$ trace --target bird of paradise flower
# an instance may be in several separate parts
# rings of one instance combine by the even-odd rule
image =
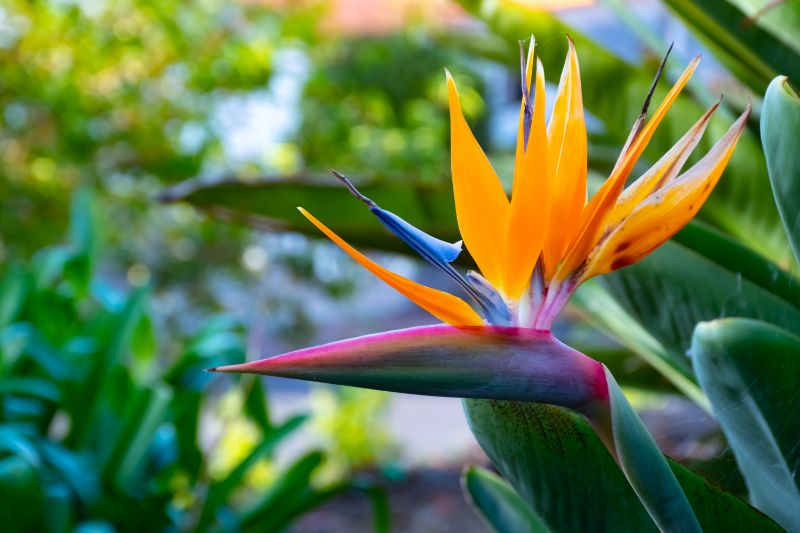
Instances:
[[[587,198],[587,139],[577,52],[571,39],[549,123],[545,116],[545,74],[533,42],[522,62],[522,97],[510,200],[462,114],[455,82],[447,72],[451,134],[451,167],[457,220],[463,242],[481,272],[461,273],[452,266],[463,245],[434,238],[363,196],[343,174],[333,173],[392,232],[426,260],[457,283],[468,300],[423,285],[392,272],[363,255],[303,208],[301,213],[363,267],[446,324],[405,329],[336,342],[247,363],[211,369],[222,372],[245,372],[428,395],[541,402],[576,409],[588,417],[660,528],[668,530],[700,530],[692,511],[668,466],[653,468],[651,463],[664,460],[603,364],[560,343],[550,332],[554,320],[581,282],[639,261],[660,246],[693,218],[718,182],[750,115],[749,105],[721,139],[700,160],[682,173],[683,166],[700,140],[720,102],[708,109],[671,149],[628,187],[624,187],[652,136],[698,66],[699,56],[692,60],[650,117],[649,102],[663,66],[663,62],[641,112],[607,180],[591,198]],[[664,487],[677,487],[668,498],[663,496]]]

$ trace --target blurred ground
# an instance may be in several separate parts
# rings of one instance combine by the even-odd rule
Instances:
[[[425,464],[437,464],[446,463],[469,454],[478,446],[467,425],[459,399],[417,396],[404,394],[394,394],[382,423],[395,441],[399,443],[402,463],[410,467]],[[290,415],[309,411],[309,385],[305,382],[269,378],[268,385],[272,401],[271,408],[275,419],[284,419]],[[299,449],[307,449],[308,443],[297,442]],[[292,454],[291,448],[286,453]]]
[[[406,479],[386,485],[391,511],[392,531],[396,533],[484,533],[489,531],[471,509],[461,493],[459,481],[460,468],[457,464],[446,468],[430,468],[413,472]],[[296,533],[368,532],[372,530],[373,518],[369,503],[363,494],[351,493],[329,503],[300,518],[289,531]]]

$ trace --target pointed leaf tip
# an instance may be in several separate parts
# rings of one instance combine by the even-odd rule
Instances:
[[[783,224],[796,258],[800,258],[800,213],[797,200],[800,189],[800,159],[797,155],[797,137],[800,130],[800,95],[792,86],[786,76],[778,76],[771,82],[766,91],[761,109],[760,130],[769,175],[774,195]]]

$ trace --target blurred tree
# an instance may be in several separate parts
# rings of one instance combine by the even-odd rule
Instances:
[[[313,29],[314,12],[276,12],[218,0],[188,3],[169,0],[154,3],[136,0],[102,3],[9,0],[0,7],[0,59],[4,66],[0,75],[0,196],[3,200],[0,222],[6,253],[14,256],[41,246],[52,238],[52,228],[40,221],[61,219],[67,211],[66,192],[80,183],[93,183],[103,190],[154,189],[156,181],[176,181],[199,174],[211,162],[223,166],[219,129],[213,123],[215,105],[229,94],[265,86],[269,80],[274,49],[290,36],[308,36]]]
[[[297,135],[297,143],[307,167],[314,169],[336,168],[372,179],[414,179],[418,181],[438,181],[449,174],[449,128],[444,67],[450,68],[457,75],[463,106],[479,139],[485,141],[486,127],[482,80],[476,66],[481,64],[456,51],[439,46],[423,28],[416,28],[388,36],[358,37],[332,42],[313,51],[313,68],[302,99],[302,122]]]

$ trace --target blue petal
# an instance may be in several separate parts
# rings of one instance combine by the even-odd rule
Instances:
[[[483,316],[491,323],[495,325],[508,325],[511,321],[510,314],[502,298],[486,280],[481,283],[474,280],[468,282],[450,263],[456,259],[462,250],[462,241],[451,243],[438,239],[420,230],[393,213],[381,208],[373,201],[359,192],[348,178],[335,170],[330,171],[344,184],[351,194],[363,202],[385,227],[411,247],[415,252],[432,265],[438,268],[456,282],[481,308]]]
[[[393,213],[374,205],[369,208],[387,229],[399,237],[416,252],[427,259],[431,258],[451,264],[461,252],[461,241],[450,243],[429,235],[420,229],[413,226]]]
[[[449,264],[456,259],[462,250],[462,240],[455,243],[449,243],[434,237],[415,227],[398,216],[373,204],[370,209],[386,227],[418,253],[427,259],[435,259]]]
[[[460,255],[462,247],[462,240],[452,244],[433,237],[413,226],[398,216],[377,206],[374,202],[368,204],[370,209],[389,230],[405,242],[424,259],[441,270],[461,285],[483,310],[484,317],[491,323],[497,325],[510,325],[511,317],[507,307],[501,296],[486,280],[476,273],[471,273],[472,277],[468,275],[467,281],[449,264]]]

